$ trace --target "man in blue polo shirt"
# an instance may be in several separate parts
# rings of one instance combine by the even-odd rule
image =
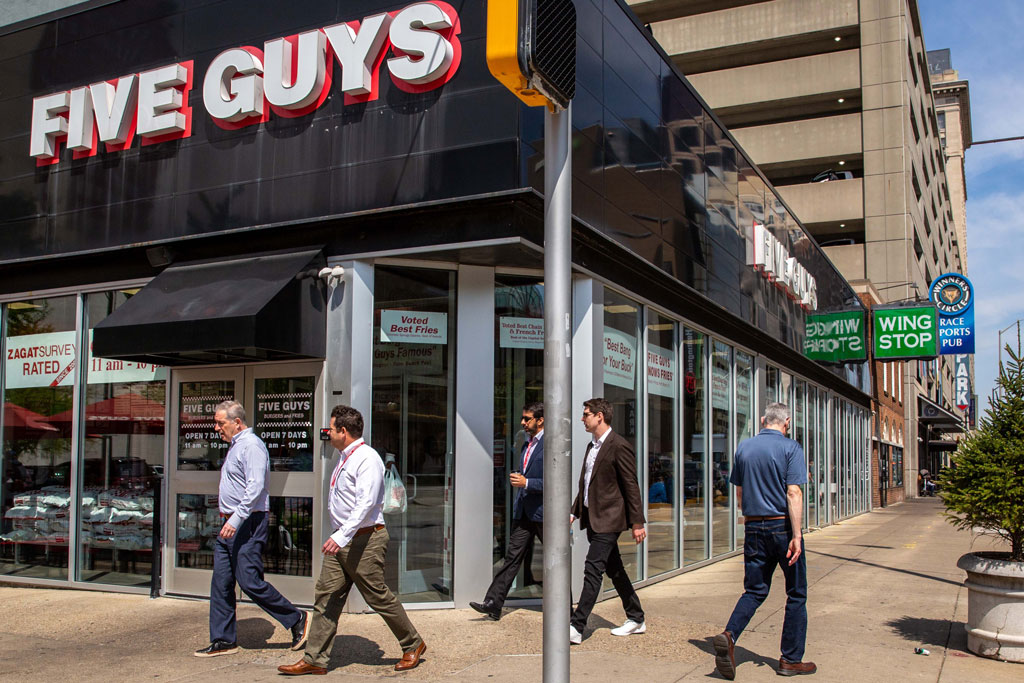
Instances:
[[[777,673],[784,676],[812,674],[816,671],[815,663],[802,661],[807,627],[806,600],[807,591],[806,568],[801,529],[803,499],[801,485],[807,483],[807,468],[803,450],[799,444],[786,436],[790,426],[790,411],[784,403],[771,403],[766,408],[760,434],[742,442],[737,449],[730,481],[736,486],[737,505],[741,506],[745,528],[744,553],[744,592],[735,607],[724,632],[712,638],[716,653],[716,668],[728,681],[735,678],[734,644],[768,594],[776,566],[781,566],[785,578],[787,601],[781,641],[781,656]]]

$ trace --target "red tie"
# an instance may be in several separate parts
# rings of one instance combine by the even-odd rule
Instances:
[[[522,469],[525,473],[530,458],[535,445],[536,440],[535,438],[531,438],[526,452],[524,456],[523,465]]]

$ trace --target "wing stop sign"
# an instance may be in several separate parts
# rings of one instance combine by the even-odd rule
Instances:
[[[865,312],[860,310],[815,314],[811,314],[807,316],[804,350],[806,356],[813,360],[837,363],[852,361],[862,361],[867,359],[867,347],[865,339]]]
[[[919,306],[877,307],[872,309],[874,348],[874,357],[880,360],[903,359],[930,359],[938,356],[938,316],[935,306],[928,304]]]

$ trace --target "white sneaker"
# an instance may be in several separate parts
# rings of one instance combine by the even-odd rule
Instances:
[[[611,630],[611,634],[615,636],[626,636],[634,634],[643,634],[646,630],[646,626],[644,622],[638,623],[628,619],[622,626]]]
[[[571,644],[580,644],[582,641],[582,634],[578,631],[571,625],[569,627],[569,640]]]

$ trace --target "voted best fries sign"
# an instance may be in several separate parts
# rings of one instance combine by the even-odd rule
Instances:
[[[872,309],[874,348],[874,357],[879,360],[900,359],[930,359],[938,356],[938,316],[935,306],[929,305],[889,308],[880,307]]]

